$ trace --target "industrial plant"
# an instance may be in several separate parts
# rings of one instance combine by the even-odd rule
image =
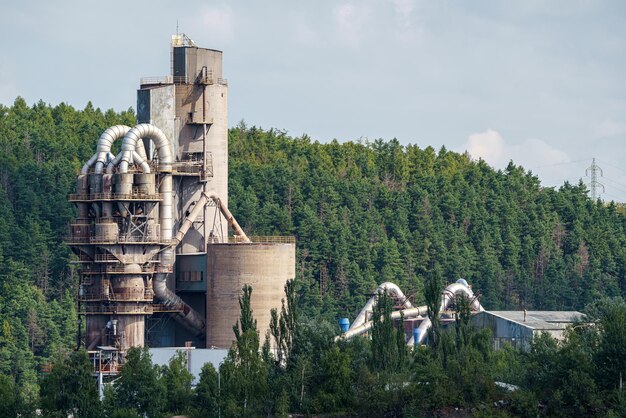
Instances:
[[[529,350],[533,338],[538,334],[547,333],[557,340],[563,339],[567,327],[584,320],[584,316],[578,311],[488,311],[480,304],[478,295],[473,292],[468,282],[464,279],[459,279],[454,283],[450,284],[441,292],[441,301],[439,307],[440,319],[444,329],[455,324],[453,308],[458,297],[468,299],[472,325],[478,329],[489,329],[495,350],[507,344],[525,351]],[[391,319],[400,322],[405,334],[407,345],[412,346],[427,343],[428,331],[433,325],[428,315],[428,306],[413,306],[410,300],[396,284],[387,282],[380,285],[375,293],[366,303],[352,324],[347,317],[340,320],[341,334],[336,339],[348,339],[368,333],[374,325],[374,309],[382,292],[386,293],[394,302],[396,308],[391,314]]]
[[[202,364],[210,361],[218,368],[234,338],[233,327],[240,314],[239,298],[243,285],[251,285],[254,291],[251,303],[260,335],[264,336],[269,328],[272,308],[280,309],[286,282],[295,278],[295,237],[249,237],[228,208],[228,130],[227,117],[228,83],[223,74],[221,51],[197,47],[186,35],[172,36],[171,51],[171,75],[142,78],[137,93],[137,126],[118,125],[107,128],[97,140],[95,154],[84,164],[76,182],[76,191],[68,197],[77,207],[77,217],[71,225],[69,243],[77,257],[80,280],[78,299],[80,319],[85,321],[85,333],[78,338],[90,354],[102,390],[103,376],[115,376],[128,348],[150,346],[156,361],[165,364],[178,347],[216,349],[196,351],[196,360],[188,353],[188,366],[196,376]],[[457,297],[468,298],[476,327],[492,329],[495,344],[510,343],[526,350],[534,334],[545,330],[560,338],[566,326],[582,316],[576,312],[530,312],[528,318],[526,312],[487,312],[482,306],[466,281],[461,279],[443,289],[440,309],[443,324],[453,322],[452,308]],[[402,322],[408,346],[425,344],[431,323],[426,306],[414,306],[396,284],[383,282],[352,323],[346,318],[340,319],[341,333],[336,339],[347,339],[368,333],[373,325],[373,311],[381,292],[385,292],[397,303],[391,319]]]
[[[252,306],[262,336],[268,327],[271,309],[280,307],[286,281],[295,278],[295,239],[291,237],[249,237],[228,209],[228,137],[227,114],[228,85],[222,70],[222,51],[197,47],[187,36],[180,34],[171,38],[171,75],[142,78],[137,95],[137,125],[133,127],[119,125],[108,128],[100,136],[93,156],[86,162],[77,178],[76,192],[68,197],[77,207],[77,218],[71,225],[69,243],[78,258],[80,280],[79,313],[86,323],[86,332],[80,337],[89,352],[107,352],[114,363],[131,346],[229,348],[234,337],[232,328],[239,316],[238,296],[245,283],[254,288]]]

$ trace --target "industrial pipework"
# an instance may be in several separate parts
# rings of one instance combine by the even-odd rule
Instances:
[[[77,219],[71,223],[70,246],[77,255],[80,266],[79,315],[86,318],[85,346],[90,350],[123,351],[128,347],[148,344],[154,347],[192,345],[198,347],[230,348],[233,339],[232,326],[239,314],[238,296],[243,284],[253,285],[255,294],[251,303],[262,336],[269,327],[272,309],[280,309],[285,283],[295,277],[295,237],[248,237],[228,208],[228,82],[223,76],[223,52],[218,50],[198,47],[185,36],[178,34],[172,37],[170,57],[171,75],[142,78],[137,93],[137,126],[115,125],[105,130],[98,139],[94,155],[84,164],[77,178],[76,192],[68,198],[77,205]],[[121,150],[114,155],[115,143],[121,139]],[[174,324],[171,317],[184,326]]]
[[[145,316],[157,311],[164,311],[174,314],[174,318],[197,336],[205,335],[205,319],[167,287],[167,278],[173,271],[175,251],[198,216],[210,201],[215,203],[241,242],[251,242],[216,192],[202,193],[174,236],[173,228],[172,144],[160,129],[150,124],[140,124],[132,128],[122,125],[111,126],[99,138],[96,152],[83,167],[77,180],[76,193],[69,198],[78,205],[78,217],[71,230],[70,244],[82,263],[79,299],[87,319],[86,345],[89,350],[99,345],[111,345],[123,349],[144,344]],[[157,151],[157,160],[149,160],[145,151],[144,140],[150,142]],[[121,151],[116,157],[111,154],[112,143],[123,137]],[[154,298],[162,304],[154,305]]]
[[[347,332],[344,333],[337,337],[339,339],[348,339],[366,333],[372,328],[373,324],[372,318],[373,314],[373,309],[377,304],[380,293],[386,292],[391,298],[404,307],[404,309],[392,312],[391,319],[396,319],[403,318],[407,319],[416,318],[422,318],[422,321],[417,329],[418,341],[414,341],[414,336],[409,337],[407,345],[422,344],[432,324],[428,317],[424,317],[428,312],[427,306],[413,307],[410,302],[398,286],[392,283],[387,282],[380,285],[377,289],[376,294],[369,299]],[[461,295],[470,299],[470,308],[475,312],[479,312],[484,310],[467,283],[463,278],[456,281],[458,282],[449,285],[442,291],[441,298],[440,312],[445,311],[457,296]]]

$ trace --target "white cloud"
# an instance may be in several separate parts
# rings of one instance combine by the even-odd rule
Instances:
[[[558,149],[539,139],[534,138],[530,138],[525,140],[522,144],[511,146],[510,149],[512,154],[511,159],[516,160],[515,156],[519,155],[518,161],[526,166],[527,168],[540,167],[551,165],[567,163],[571,161],[570,157],[565,152]]]
[[[610,118],[606,118],[596,129],[596,134],[598,138],[608,138],[622,135],[626,134],[626,123],[616,122]]]
[[[566,153],[537,138],[529,138],[518,144],[507,144],[501,134],[494,130],[488,129],[487,131],[470,135],[464,149],[475,159],[481,158],[491,165],[497,168],[504,168],[511,159],[516,164],[524,166],[527,169],[539,168],[558,165],[572,161]]]
[[[500,164],[502,159],[505,157],[505,144],[501,135],[494,130],[488,129],[487,131],[480,133],[475,133],[470,135],[466,144],[465,148],[472,158],[478,159],[481,158],[490,164],[495,166]]]

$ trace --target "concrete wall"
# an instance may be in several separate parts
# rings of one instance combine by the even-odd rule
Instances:
[[[184,46],[174,48],[174,75],[190,77],[190,82],[194,82],[191,78],[196,76],[201,70],[206,65],[208,72],[212,72],[213,78],[222,78],[222,51],[204,48]]]
[[[227,348],[231,346],[234,336],[232,328],[239,318],[240,310],[238,302],[242,287],[247,283],[253,287],[251,302],[254,316],[256,320],[261,341],[269,327],[271,308],[281,309],[281,300],[284,296],[284,286],[287,280],[295,278],[295,244],[212,244],[207,247],[207,347]]]
[[[177,124],[175,120],[176,116],[175,109],[175,85],[163,85],[156,87],[152,87],[148,89],[138,90],[137,101],[137,119],[138,123],[150,123],[160,128],[171,142],[173,146],[172,150],[175,156],[178,151],[178,133],[176,129]],[[149,146],[150,141],[144,141],[146,146],[146,150],[149,156],[152,154],[154,148]]]

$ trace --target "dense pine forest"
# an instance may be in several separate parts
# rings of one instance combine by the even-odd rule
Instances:
[[[247,127],[243,121],[229,131],[229,207],[249,235],[294,235],[297,239],[297,276],[293,286],[293,307],[300,313],[290,358],[276,365],[262,349],[254,358],[240,358],[254,343],[244,328],[225,365],[224,376],[232,376],[232,391],[237,394],[251,370],[262,384],[242,408],[237,398],[220,399],[215,393],[215,370],[206,369],[199,394],[181,389],[200,416],[218,407],[234,416],[280,415],[287,411],[398,416],[455,405],[472,408],[482,400],[502,398],[490,382],[497,378],[521,385],[527,382],[530,391],[508,402],[515,414],[534,410],[541,402],[546,413],[562,411],[575,414],[612,413],[625,403],[597,371],[612,370],[609,360],[618,357],[617,370],[624,370],[624,350],[611,354],[609,342],[624,344],[626,277],[626,217],[620,204],[590,200],[584,184],[565,184],[559,188],[543,188],[536,176],[511,162],[505,170],[497,170],[465,154],[415,145],[402,146],[396,139],[322,144],[306,136],[292,137],[279,130]],[[25,405],[55,405],[54,393],[65,372],[78,382],[79,371],[88,368],[81,353],[67,354],[76,347],[77,315],[75,301],[78,280],[69,248],[63,243],[75,208],[65,200],[83,163],[94,153],[98,136],[113,124],[134,125],[134,110],[102,112],[89,103],[82,111],[65,104],[53,106],[40,102],[30,106],[19,97],[10,107],[0,105],[0,398],[16,401],[1,407],[29,409]],[[408,355],[404,348],[373,340],[332,344],[336,321],[341,316],[353,318],[371,293],[384,281],[394,281],[418,303],[426,302],[424,288],[435,278],[443,283],[466,278],[487,309],[585,310],[594,312],[598,327],[582,327],[560,346],[549,339],[537,343],[528,357],[512,352],[492,353],[485,335],[469,332],[462,338],[442,338],[441,346]],[[151,375],[127,378],[152,379],[168,403],[170,387],[189,384],[176,362],[163,370],[153,369],[145,352],[136,351],[129,369]],[[448,393],[415,384],[401,390],[412,372],[438,380]],[[133,414],[133,399],[125,403],[119,394],[108,396],[108,407]],[[561,389],[573,383],[588,386],[591,400]],[[149,416],[186,410],[173,400],[157,412],[141,411]],[[379,365],[373,353],[392,353],[399,361]],[[476,393],[465,393],[458,384],[481,381]],[[407,401],[426,394],[435,401],[420,406]],[[44,373],[50,363],[57,364],[52,374]],[[576,410],[562,409],[577,399]],[[283,382],[282,391],[266,382]],[[550,393],[555,405],[540,398]],[[520,374],[507,376],[506,371],[516,369]],[[574,377],[568,369],[579,367]],[[264,335],[255,344],[261,348]]]

